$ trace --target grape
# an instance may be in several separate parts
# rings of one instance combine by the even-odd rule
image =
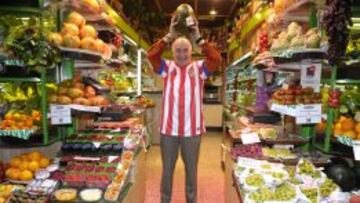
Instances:
[[[340,59],[345,56],[347,44],[348,44],[348,38],[349,32],[348,25],[352,25],[351,16],[351,0],[326,0],[326,7],[323,18],[322,22],[324,25],[328,38],[329,47],[328,50],[328,59],[330,64],[333,65]]]
[[[306,189],[302,188],[301,191],[311,202],[312,203],[317,203],[317,200],[318,192],[316,188],[312,188]]]
[[[247,184],[254,187],[259,187],[263,185],[264,185],[264,181],[263,177],[259,174],[253,174],[249,176],[248,176],[245,181],[246,183]]]
[[[290,200],[296,197],[296,191],[294,187],[290,186],[290,185],[285,183],[275,189],[274,195],[274,199],[272,200],[286,201]]]
[[[326,179],[322,185],[321,183],[320,189],[320,193],[322,197],[328,197],[333,191],[337,189],[337,185],[331,180],[330,179]]]
[[[259,191],[254,192],[249,195],[249,198],[257,202],[270,201],[288,201],[295,198],[296,196],[296,189],[288,184],[282,184],[282,185],[276,188],[274,192],[270,189],[266,187],[261,188]]]

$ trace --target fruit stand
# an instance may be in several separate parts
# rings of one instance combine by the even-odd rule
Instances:
[[[4,175],[5,183],[0,184],[0,202],[76,202],[143,202],[145,191],[145,162],[146,152],[149,146],[147,111],[155,105],[153,101],[141,95],[143,86],[142,78],[149,68],[143,52],[148,46],[124,20],[104,1],[92,0],[70,1],[51,3],[42,1],[36,2],[36,6],[18,7],[0,5],[2,33],[1,62],[2,71],[0,75],[1,91],[2,117],[0,133],[2,149],[2,154],[9,155],[1,166]],[[43,153],[28,147],[48,147],[48,152]]]
[[[351,179],[355,177],[356,165],[352,170],[347,162],[356,163],[357,157],[354,146],[354,156],[351,150],[343,150],[340,143],[351,144],[357,133],[355,116],[358,110],[358,89],[348,72],[356,73],[356,68],[349,68],[349,53],[344,54],[346,44],[347,34],[335,26],[339,23],[346,26],[351,16],[351,7],[348,1],[332,3],[343,9],[340,20],[332,13],[337,12],[334,6],[314,1],[301,0],[288,2],[276,0],[272,6],[260,1],[250,1],[245,12],[236,23],[228,41],[230,58],[234,61],[226,70],[226,102],[224,108],[224,125],[223,160],[225,171],[225,186],[226,202],[260,202],[264,201],[291,202],[301,200],[307,202],[320,202],[330,198],[341,200],[345,198],[339,191],[350,191],[356,188]],[[334,165],[338,166],[333,157],[347,158],[343,170],[350,174],[347,185],[332,173]],[[319,182],[312,174],[312,186],[307,185],[301,174],[311,168],[324,178]],[[284,173],[279,179],[280,174],[271,174],[269,179],[267,171],[258,168],[263,164],[277,168]],[[333,36],[335,31],[344,38],[338,39]],[[291,181],[290,187],[280,179]],[[298,183],[296,185],[291,178],[294,174]],[[352,8],[353,15],[357,15],[356,8]],[[299,169],[305,162],[307,169]],[[315,188],[320,188],[320,194],[314,192]],[[323,21],[319,21],[319,15],[324,15]],[[325,171],[320,171],[318,167],[325,167]],[[257,92],[253,99],[251,92]],[[248,30],[253,35],[246,35]],[[320,32],[321,27],[326,32]],[[345,81],[350,83],[341,85]],[[340,96],[345,92],[346,96]],[[276,170],[271,168],[272,173]]]

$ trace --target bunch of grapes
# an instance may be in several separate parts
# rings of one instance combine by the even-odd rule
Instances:
[[[348,44],[348,38],[349,32],[348,25],[352,25],[351,18],[351,8],[352,0],[326,0],[326,8],[324,14],[323,22],[328,38],[329,45],[328,52],[328,59],[330,64],[333,65],[340,59],[345,56],[347,44]]]

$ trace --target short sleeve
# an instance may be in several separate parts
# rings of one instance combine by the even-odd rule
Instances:
[[[201,60],[196,62],[197,66],[199,69],[199,73],[201,78],[205,80],[206,79],[210,76],[211,76],[211,73],[209,72],[207,66],[206,68],[206,64],[204,60]]]

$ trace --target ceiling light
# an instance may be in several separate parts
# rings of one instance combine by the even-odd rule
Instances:
[[[217,15],[217,11],[213,9],[208,13],[211,15]]]

